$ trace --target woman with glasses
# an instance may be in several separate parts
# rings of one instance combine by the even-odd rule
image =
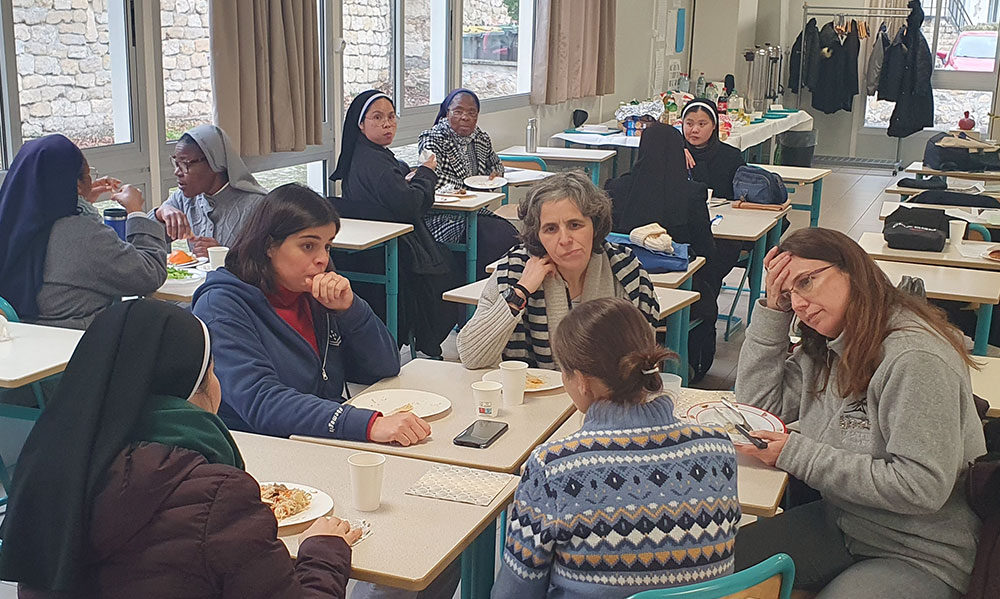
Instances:
[[[973,402],[969,371],[974,365],[959,333],[938,309],[895,288],[876,264],[851,238],[830,229],[812,228],[795,231],[766,256],[766,300],[761,300],[741,351],[736,386],[738,399],[775,413],[786,422],[799,421],[798,433],[757,432],[769,443],[765,450],[742,444],[738,449],[786,472],[823,494],[821,500],[794,508],[740,531],[735,549],[738,571],[780,551],[790,554],[796,563],[795,586],[828,599],[863,597],[958,598],[966,591],[976,553],[980,522],[965,501],[964,480],[968,464],[986,452],[982,426]],[[789,329],[795,316],[803,343],[788,354]]]
[[[21,319],[51,326],[86,329],[97,314],[124,296],[151,294],[166,281],[167,246],[162,226],[147,218],[140,189],[110,178],[93,179],[92,170],[79,148],[65,136],[55,134],[26,142],[18,152],[0,187],[0,297],[10,302]],[[108,192],[127,212],[124,241],[105,223],[93,203]]]
[[[441,356],[440,345],[456,323],[460,312],[440,298],[443,292],[463,283],[452,255],[446,247],[436,241],[428,230],[423,218],[434,204],[437,160],[433,156],[412,172],[406,164],[398,160],[388,147],[396,136],[397,118],[392,98],[377,90],[368,90],[355,97],[347,111],[343,128],[341,152],[332,181],[342,180],[343,198],[334,200],[339,213],[345,217],[411,224],[414,231],[399,238],[400,258],[400,310],[399,339],[404,342],[411,334],[415,337],[417,349],[430,356]],[[368,296],[377,313],[383,312],[380,291],[361,287],[358,292]],[[348,258],[339,267],[354,270],[363,269]]]
[[[456,188],[466,188],[465,179],[471,176],[485,175],[491,178],[504,175],[504,168],[494,150],[489,136],[477,126],[481,100],[471,90],[460,88],[449,93],[441,104],[433,128],[421,132],[418,143],[419,150],[433,152],[437,162],[438,189],[446,185]],[[517,242],[517,230],[506,220],[484,208],[479,210],[478,238],[478,255],[481,273],[485,275],[485,266],[499,258]],[[433,213],[424,218],[433,238],[442,243],[465,243],[465,218],[452,213]]]
[[[218,245],[231,246],[249,215],[267,192],[254,178],[225,132],[215,125],[201,125],[185,132],[178,141],[171,159],[178,187],[163,204],[150,214],[164,224],[170,239],[188,239],[191,250],[198,256],[207,256],[207,248]]]

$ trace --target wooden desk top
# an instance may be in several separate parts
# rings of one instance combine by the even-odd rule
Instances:
[[[780,218],[789,210],[790,206],[785,211],[766,211],[746,209],[737,209],[728,204],[723,206],[709,208],[711,218],[721,214],[724,219],[712,226],[713,236],[718,239],[727,239],[741,241],[756,241],[765,235],[780,222]]]
[[[660,309],[659,317],[663,318],[672,314],[683,308],[692,304],[700,298],[700,294],[697,292],[658,286],[653,285]],[[445,292],[442,296],[444,300],[469,305],[477,305],[482,292],[486,285],[487,279],[483,279]]]
[[[343,218],[341,222],[341,228],[331,244],[334,249],[349,250],[357,251],[367,249],[389,240],[413,231],[413,226],[409,224]]]
[[[910,263],[877,260],[876,263],[890,279],[894,285],[898,284],[903,275],[918,277],[924,280],[927,298],[934,299],[976,303],[1000,304],[1000,272]]]
[[[525,146],[512,146],[496,153],[500,155],[525,156],[535,156],[550,160],[559,161],[592,162],[603,162],[612,158],[616,155],[616,151],[612,150],[548,147],[538,147],[535,153],[527,153]]]
[[[262,482],[291,482],[311,486],[329,494],[334,500],[333,515],[346,519],[363,518],[372,524],[372,534],[352,548],[352,578],[409,590],[422,590],[432,581],[495,519],[511,500],[520,478],[515,475],[488,507],[461,503],[404,494],[433,465],[429,462],[388,455],[385,463],[381,507],[373,512],[360,512],[353,508],[348,459],[356,450],[233,431],[233,436],[245,460],[247,472]],[[279,528],[278,534],[294,557],[297,553],[300,535],[309,524]],[[380,446],[368,443],[365,449],[379,452]]]
[[[435,196],[434,210],[441,210],[465,212],[475,211],[490,204],[491,203],[504,197],[503,193],[480,191],[470,191],[467,196],[459,198],[448,196]]]
[[[916,174],[932,176],[936,175],[961,179],[966,179],[984,181],[1000,181],[1000,172],[993,171],[975,173],[962,171],[941,171],[924,167],[922,161],[913,161],[905,170],[905,172]]]
[[[988,401],[990,405],[987,415],[995,418],[1000,417],[1000,358],[994,357],[977,357],[973,359],[983,365],[980,370],[970,369],[973,391],[977,395]]]
[[[699,256],[689,262],[687,270],[674,272],[651,274],[649,276],[651,281],[655,287],[674,288],[678,288],[686,281],[692,277],[706,262],[705,257]]]
[[[7,333],[12,339],[0,342],[0,388],[17,388],[63,371],[85,331],[22,323],[8,322]]]
[[[468,370],[459,363],[420,359],[415,359],[403,366],[399,376],[381,381],[365,390],[394,389],[416,389],[440,394],[452,402],[452,408],[443,415],[428,420],[433,434],[423,442],[411,447],[294,436],[293,438],[318,443],[452,464],[489,470],[517,474],[532,450],[549,436],[575,409],[569,397],[562,388],[544,392],[526,393],[523,406],[502,406],[498,420],[509,424],[509,430],[487,449],[480,449],[454,445],[453,439],[478,418],[473,401],[471,385],[492,369]]]
[[[799,185],[811,184],[832,174],[832,170],[820,168],[811,168],[779,165],[757,164],[750,165],[755,166],[777,174],[787,183]]]
[[[973,257],[971,254],[979,255],[991,248],[999,247],[997,243],[970,241],[964,241],[961,250],[950,242],[946,243],[944,250],[940,252],[933,252],[895,249],[889,248],[881,233],[864,232],[859,240],[859,244],[869,255],[878,260],[968,268],[987,270],[1000,271],[1000,262],[990,260],[980,257]]]
[[[759,461],[739,454],[737,479],[739,500],[744,513],[765,517],[770,517],[776,514],[788,480],[787,473],[765,465]],[[699,402],[716,400],[722,394],[732,397],[732,392],[706,391],[684,388],[680,397],[675,402],[675,415],[679,418],[683,418],[689,408]],[[576,432],[582,427],[584,415],[576,411],[550,437],[548,441],[558,440]]]

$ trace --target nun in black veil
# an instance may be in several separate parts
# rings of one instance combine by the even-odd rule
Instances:
[[[435,158],[431,158],[413,172],[388,149],[395,135],[398,120],[391,97],[377,90],[368,90],[355,97],[346,114],[339,161],[331,180],[342,180],[343,198],[334,198],[336,209],[344,217],[412,224],[415,230],[400,238],[400,316],[398,340],[401,344],[413,334],[417,350],[431,356],[440,356],[442,343],[456,324],[461,313],[458,307],[441,299],[441,293],[464,283],[449,250],[433,238],[423,218],[433,205],[437,180]],[[337,268],[381,272],[380,261],[361,256],[336,256]],[[379,286],[360,284],[354,288],[384,320],[385,302]]]

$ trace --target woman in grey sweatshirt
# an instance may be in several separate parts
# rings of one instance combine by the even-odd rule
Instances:
[[[795,587],[819,592],[822,599],[866,597],[956,598],[966,591],[975,556],[980,523],[966,502],[962,485],[969,463],[986,452],[983,431],[973,403],[969,370],[972,363],[960,334],[938,310],[895,289],[871,258],[851,238],[832,230],[814,228],[797,231],[767,255],[766,301],[762,300],[741,351],[736,386],[738,400],[769,410],[786,421],[799,421],[799,433],[760,433],[770,444],[765,450],[743,445],[737,449],[789,473],[820,492],[823,500],[800,506],[741,530],[735,547],[737,571],[780,551],[792,555],[796,565]],[[794,315],[799,318],[803,344],[788,354],[789,330]]]

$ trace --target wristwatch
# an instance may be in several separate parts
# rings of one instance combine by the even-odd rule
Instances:
[[[518,284],[514,284],[504,295],[504,299],[512,308],[517,310],[518,312],[524,309],[527,303],[527,297],[530,295],[524,287]],[[520,290],[523,295],[518,294],[515,290]]]

